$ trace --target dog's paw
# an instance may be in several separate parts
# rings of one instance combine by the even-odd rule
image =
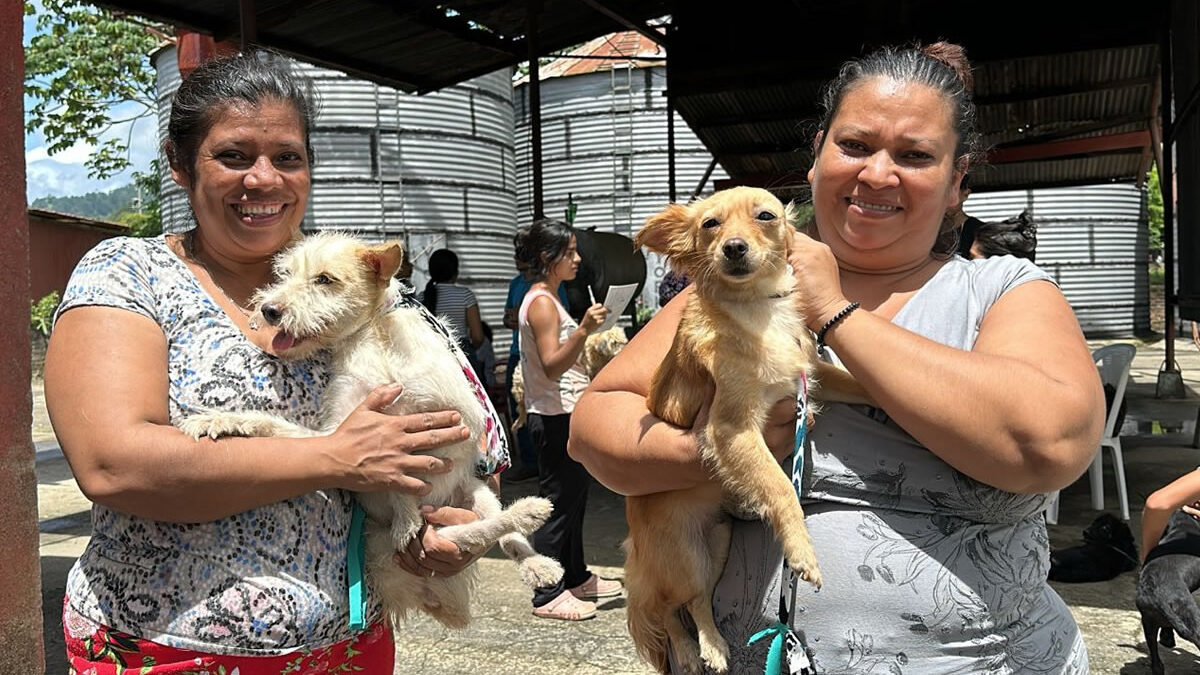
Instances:
[[[548,587],[556,584],[562,579],[564,571],[560,563],[552,558],[542,555],[535,555],[527,558],[519,564],[519,569],[522,580],[526,586],[532,589]]]
[[[530,535],[544,524],[553,511],[553,504],[547,499],[536,497],[526,497],[516,501],[507,509],[512,517],[512,522],[514,529],[524,535]]]
[[[687,675],[704,675],[704,662],[701,656],[699,645],[694,640],[690,639],[671,642],[678,665],[681,671]]]
[[[245,435],[238,433],[239,425],[232,419],[225,415],[217,413],[200,413],[184,419],[179,425],[180,430],[191,438],[198,440],[208,437],[214,440],[226,436]]]
[[[822,585],[822,575],[816,561],[815,557],[811,550],[803,553],[797,553],[795,558],[788,556],[788,562],[789,566],[798,578],[812,584],[815,588],[820,589]]]
[[[726,673],[728,670],[728,662],[729,652],[727,643],[721,639],[709,641],[701,637],[699,644],[700,646],[700,656],[710,671],[716,673]]]

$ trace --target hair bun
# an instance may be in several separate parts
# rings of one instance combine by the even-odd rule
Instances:
[[[944,41],[940,41],[919,48],[921,53],[945,64],[954,71],[968,92],[973,92],[973,77],[970,64],[967,58],[965,48],[959,45]]]

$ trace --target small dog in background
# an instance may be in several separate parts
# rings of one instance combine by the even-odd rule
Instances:
[[[1192,594],[1200,587],[1200,521],[1179,510],[1171,515],[1164,534],[1157,545],[1148,553],[1140,574],[1135,603],[1141,615],[1144,634],[1154,675],[1162,675],[1165,669],[1158,648],[1159,644],[1168,648],[1175,648],[1174,633],[1200,647],[1200,611]]]
[[[1138,553],[1131,530],[1127,524],[1112,514],[1104,513],[1095,519],[1082,533],[1084,541],[1082,545],[1051,552],[1048,579],[1052,581],[1071,583],[1093,582],[1110,580],[1122,573],[1136,568],[1138,563]]]
[[[628,628],[640,655],[661,672],[668,672],[668,638],[678,666],[686,673],[700,673],[706,666],[719,674],[727,671],[728,647],[713,621],[711,598],[728,556],[731,526],[727,509],[764,518],[782,543],[786,559],[798,577],[820,587],[821,576],[794,486],[764,442],[762,432],[768,410],[780,399],[796,396],[802,376],[808,376],[811,390],[818,367],[815,341],[797,307],[793,292],[795,283],[787,262],[793,228],[789,211],[770,191],[742,186],[722,191],[689,206],[673,205],[649,219],[635,237],[635,243],[666,256],[675,269],[687,273],[694,289],[669,352],[655,373],[647,403],[654,415],[678,427],[691,428],[712,384],[715,391],[708,421],[698,441],[700,456],[718,479],[695,488],[626,498],[629,536],[625,543]],[[822,390],[844,387],[856,393],[843,400],[866,401],[865,394],[845,371],[831,375]],[[686,608],[697,628],[698,641],[687,632],[679,615]]]
[[[594,379],[601,369],[611,361],[628,342],[624,329],[619,326],[614,326],[608,330],[595,333],[588,336],[579,360],[580,365],[590,379]],[[516,416],[512,423],[511,429],[513,433],[525,425],[528,417],[524,399],[523,369],[519,362],[514,368],[512,394],[517,403]]]
[[[277,256],[274,262],[278,283],[257,293],[254,319],[280,328],[272,347],[281,358],[304,358],[321,349],[330,349],[333,376],[325,391],[320,433],[268,414],[207,412],[184,419],[182,430],[196,438],[233,435],[301,437],[332,433],[375,387],[394,382],[404,384],[403,392],[385,412],[396,415],[443,410],[457,410],[471,433],[467,440],[421,453],[453,461],[451,473],[426,477],[433,490],[423,497],[387,491],[356,494],[367,515],[367,576],[394,623],[412,611],[423,611],[448,627],[464,628],[471,620],[470,603],[478,572],[473,564],[455,576],[423,578],[407,573],[393,561],[393,553],[404,549],[425,524],[419,508],[424,504],[472,509],[480,518],[472,523],[441,528],[437,533],[467,551],[481,553],[498,541],[507,555],[517,561],[523,581],[532,588],[556,584],[564,572],[556,560],[536,554],[525,537],[543,524],[553,510],[549,500],[527,496],[503,510],[497,496],[474,473],[484,428],[484,412],[454,353],[417,307],[390,306],[389,283],[404,256],[399,243],[372,246],[345,234],[319,233],[302,240]]]

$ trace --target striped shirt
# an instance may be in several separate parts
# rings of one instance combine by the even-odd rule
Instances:
[[[436,283],[437,294],[437,303],[434,311],[436,315],[444,317],[447,323],[454,331],[456,335],[461,341],[470,342],[470,334],[466,318],[467,309],[478,304],[474,293],[468,288],[449,282]]]

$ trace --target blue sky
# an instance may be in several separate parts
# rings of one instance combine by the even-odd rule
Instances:
[[[48,155],[45,137],[39,132],[26,132],[25,137],[25,156],[27,180],[27,198],[30,203],[39,197],[49,195],[61,196],[82,194],[93,191],[105,191],[128,184],[132,180],[131,173],[136,170],[145,171],[156,154],[157,133],[155,116],[147,116],[133,124],[131,142],[132,168],[105,180],[90,178],[84,165],[91,151],[91,146],[79,144],[54,155]],[[27,47],[36,30],[36,16],[26,16],[24,20],[23,42]],[[116,119],[130,116],[143,108],[138,103],[117,107],[111,116]],[[129,124],[113,128],[107,135],[126,137],[130,132]],[[29,100],[25,99],[26,111],[30,106]],[[40,3],[35,3],[36,10],[41,11]]]

